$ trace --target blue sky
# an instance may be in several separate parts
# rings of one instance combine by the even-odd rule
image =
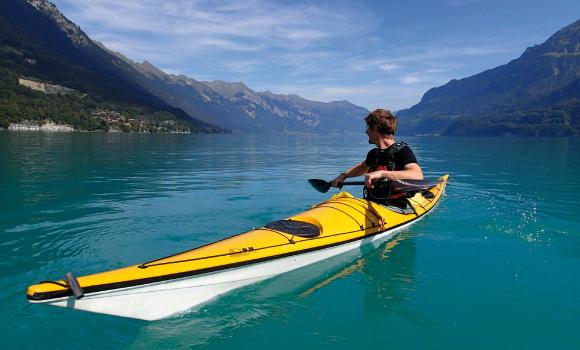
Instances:
[[[466,77],[508,62],[520,56],[526,47],[541,43],[556,31],[580,18],[580,1],[441,0],[424,1],[286,1],[235,0],[231,1],[157,0],[52,0],[64,14],[94,39],[136,61],[146,60],[168,73],[185,75],[198,80],[243,81],[254,90],[288,94],[292,93],[317,101],[347,100],[370,109],[382,107],[398,110],[415,105],[429,88],[442,85],[450,80]]]

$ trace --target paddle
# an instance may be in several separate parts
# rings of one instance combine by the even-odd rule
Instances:
[[[394,191],[405,191],[422,190],[430,188],[435,186],[444,181],[441,180],[398,180],[390,182]],[[330,182],[324,180],[318,179],[309,179],[308,182],[318,191],[322,193],[326,193],[332,187]],[[353,181],[349,182],[343,182],[342,185],[363,185],[366,183],[363,181]],[[390,181],[381,181],[378,183],[384,184]]]
[[[326,193],[331,187],[331,183],[324,180],[318,179],[309,179],[308,182],[318,191],[322,193]],[[351,182],[343,182],[342,184],[343,186],[348,185],[364,185],[364,181],[353,181]]]

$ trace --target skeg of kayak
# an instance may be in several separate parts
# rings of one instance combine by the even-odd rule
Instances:
[[[80,277],[67,273],[64,280],[44,281],[28,287],[27,295],[29,302],[42,303],[100,313],[146,320],[158,320],[188,310],[229,291],[356,249],[364,245],[389,239],[430,212],[442,198],[449,175],[444,175],[436,186],[416,192],[409,200],[410,210],[403,211],[341,192],[303,212],[288,218],[199,247],[170,256],[123,268]]]

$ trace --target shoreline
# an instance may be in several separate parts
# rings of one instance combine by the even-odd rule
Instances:
[[[54,132],[59,133],[64,132],[66,133],[70,132],[89,133],[126,133],[149,134],[192,134],[192,131],[160,131],[156,132],[144,131],[126,131],[116,128],[111,128],[107,131],[103,130],[82,130],[76,129],[72,126],[67,124],[59,124],[49,121],[40,125],[33,123],[10,123],[8,127],[4,129],[0,129],[1,130],[9,132],[47,132],[51,133]]]
[[[10,123],[8,127],[4,130],[11,131],[30,131],[59,132],[71,132],[76,130],[72,126],[65,124],[58,124],[48,121],[50,122],[44,123],[41,125],[29,123]]]

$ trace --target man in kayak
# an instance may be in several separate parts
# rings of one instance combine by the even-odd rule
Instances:
[[[368,142],[377,146],[369,151],[364,161],[354,166],[331,181],[332,187],[341,188],[344,181],[348,178],[365,175],[365,196],[372,198],[388,199],[393,197],[389,187],[379,186],[375,189],[376,182],[380,180],[423,180],[423,174],[421,169],[413,152],[407,144],[403,142],[395,142],[395,134],[397,126],[397,119],[389,110],[381,109],[376,109],[365,118],[367,128]]]

